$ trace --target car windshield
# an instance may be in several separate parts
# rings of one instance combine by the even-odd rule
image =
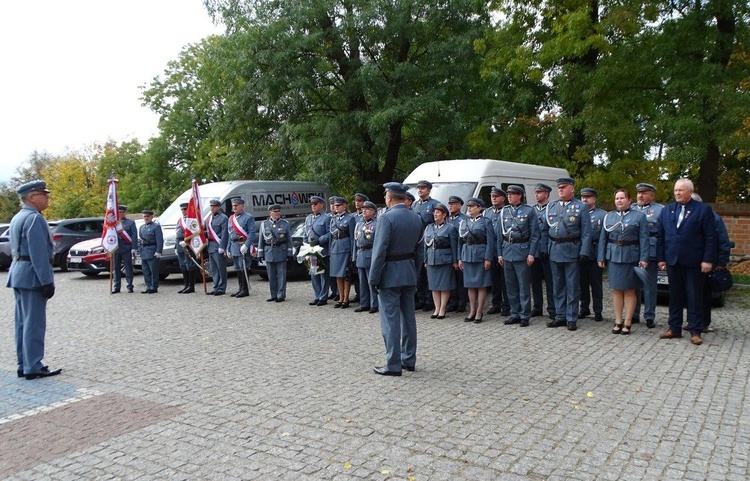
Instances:
[[[476,189],[476,182],[449,182],[443,183],[435,182],[430,193],[430,197],[446,205],[450,196],[457,196],[461,198],[466,202],[468,198],[472,196]],[[410,191],[418,201],[419,198],[417,192],[416,184],[406,184]]]

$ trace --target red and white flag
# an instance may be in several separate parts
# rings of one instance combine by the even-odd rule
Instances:
[[[102,247],[110,254],[118,248],[118,238],[117,227],[119,222],[118,211],[118,205],[116,189],[117,179],[108,179],[109,187],[106,203],[106,207],[104,219],[104,225],[102,235]]]
[[[189,232],[190,239],[187,240],[188,234],[186,231],[186,241],[197,257],[201,250],[207,245],[207,241],[203,224],[202,209],[197,180],[192,180],[192,195],[189,201],[185,220],[185,224]]]

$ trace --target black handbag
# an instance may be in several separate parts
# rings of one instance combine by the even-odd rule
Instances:
[[[733,286],[733,282],[731,274],[727,269],[722,269],[718,270],[713,270],[709,275],[709,279],[708,279],[711,291],[714,292],[721,292],[725,291],[729,289]]]

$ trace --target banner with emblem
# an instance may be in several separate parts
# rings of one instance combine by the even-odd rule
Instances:
[[[190,233],[186,233],[185,240],[197,257],[203,248],[207,245],[207,241],[203,224],[201,200],[199,193],[199,187],[197,181],[193,179],[192,184],[192,194],[188,206],[185,220],[185,224]]]
[[[104,218],[104,225],[102,235],[102,240],[101,244],[104,249],[109,254],[113,253],[118,247],[118,238],[117,227],[119,222],[118,211],[118,205],[116,189],[117,179],[108,179],[109,188],[106,203],[106,208]]]

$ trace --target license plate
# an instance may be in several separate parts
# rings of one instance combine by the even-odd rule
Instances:
[[[133,260],[133,264],[138,266],[142,265],[142,260],[139,258],[137,258]]]
[[[69,259],[69,263],[72,263],[79,264],[82,262],[82,258],[80,257],[72,257]]]
[[[668,277],[666,276],[659,276],[657,279],[657,284],[665,285],[669,285]]]

